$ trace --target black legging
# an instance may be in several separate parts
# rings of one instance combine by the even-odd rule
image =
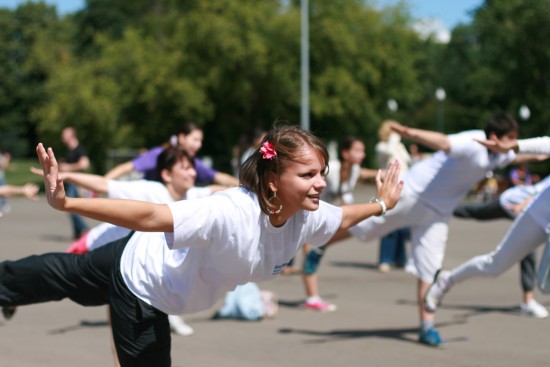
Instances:
[[[458,206],[453,213],[453,215],[460,218],[471,219],[471,218],[483,221],[483,220],[502,219],[514,219],[502,207],[498,198],[486,203],[472,203]],[[532,252],[520,261],[520,273],[521,285],[524,292],[531,291],[534,289],[536,280],[536,252]]]
[[[120,258],[130,236],[83,255],[60,253],[52,253],[31,256],[15,261],[5,261],[0,263],[0,306],[18,306],[58,300],[68,298],[81,305],[88,306],[110,305],[111,325],[120,366],[171,366],[170,350],[171,342],[170,329],[167,315],[142,301],[130,292],[123,280],[120,270]]]

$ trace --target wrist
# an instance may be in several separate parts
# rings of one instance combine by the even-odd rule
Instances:
[[[380,205],[381,207],[381,212],[376,216],[382,216],[386,214],[387,210],[387,206],[383,199],[380,198],[380,197],[374,196],[370,201],[370,203],[376,203]]]

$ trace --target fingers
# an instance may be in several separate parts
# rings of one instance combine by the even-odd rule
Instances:
[[[395,132],[402,136],[402,137],[406,137],[406,138],[410,136],[409,129],[407,126],[397,123],[391,123],[390,125],[390,129]]]
[[[402,133],[400,132],[403,131],[404,126],[396,122],[393,122],[389,124],[391,130],[392,130],[398,133]]]
[[[383,183],[378,186],[378,182],[377,180],[378,195],[382,197],[389,209],[393,208],[396,204],[399,199],[401,192],[403,188],[403,181],[400,181],[400,164],[397,160],[390,163],[387,168]]]
[[[39,143],[36,148],[37,156],[39,160],[41,166],[44,167],[45,163],[46,165],[45,161],[47,158],[47,154],[46,156],[45,150],[42,143]]]
[[[52,148],[45,149],[42,143],[39,143],[36,149],[39,160],[42,167],[42,175],[44,178],[44,182],[46,186],[46,191],[49,192],[53,191],[57,187],[58,175],[58,165],[54,154]],[[31,168],[31,172],[33,171]]]
[[[381,189],[382,185],[382,170],[378,170],[376,175],[375,179],[377,190],[378,192]]]
[[[33,200],[38,200],[37,193],[38,195],[39,189],[38,185],[32,184],[25,184],[24,187],[24,193],[27,198]]]
[[[511,143],[509,146],[500,142],[491,140],[485,140],[473,139],[490,150],[495,152],[499,152],[504,153],[513,148],[513,146]]]
[[[483,145],[487,147],[494,147],[496,146],[496,142],[489,140],[485,140],[473,139],[482,145]]]
[[[41,176],[44,176],[44,171],[41,169],[36,168],[34,167],[30,167],[29,169],[31,173]]]
[[[400,169],[400,164],[398,160],[395,160],[389,164],[386,174],[385,180],[384,181],[388,183],[391,186],[395,185],[399,177]]]

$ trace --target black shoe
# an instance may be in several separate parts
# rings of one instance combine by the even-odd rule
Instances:
[[[14,306],[4,306],[6,307],[2,307],[2,313],[5,319],[7,320],[11,319],[14,315],[16,311],[16,307]]]

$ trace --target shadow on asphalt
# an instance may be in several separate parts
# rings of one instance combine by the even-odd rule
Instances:
[[[464,313],[455,316],[455,318],[460,319],[466,319],[477,316],[491,314],[489,313],[505,314],[517,316],[522,316],[518,305],[510,306],[496,306],[474,305],[459,305],[447,304],[445,303],[441,305],[440,304],[439,309],[452,310],[464,311]],[[401,299],[397,300],[396,304],[407,305],[416,305],[416,301],[408,299]]]
[[[361,338],[379,338],[392,339],[405,342],[418,344],[418,326],[406,328],[388,328],[367,330],[361,329],[335,329],[326,331],[288,328],[283,328],[279,329],[279,333],[284,334],[291,334],[308,335],[316,338],[305,342],[309,344],[324,343],[349,340]],[[463,324],[465,320],[457,320],[448,322],[436,323],[436,328],[443,328],[454,325]],[[459,341],[468,340],[464,336],[445,341]]]
[[[106,320],[94,321],[85,320],[81,320],[78,324],[74,325],[70,325],[65,327],[60,328],[51,330],[48,334],[54,335],[57,334],[62,334],[66,333],[87,328],[110,327],[110,323]]]

